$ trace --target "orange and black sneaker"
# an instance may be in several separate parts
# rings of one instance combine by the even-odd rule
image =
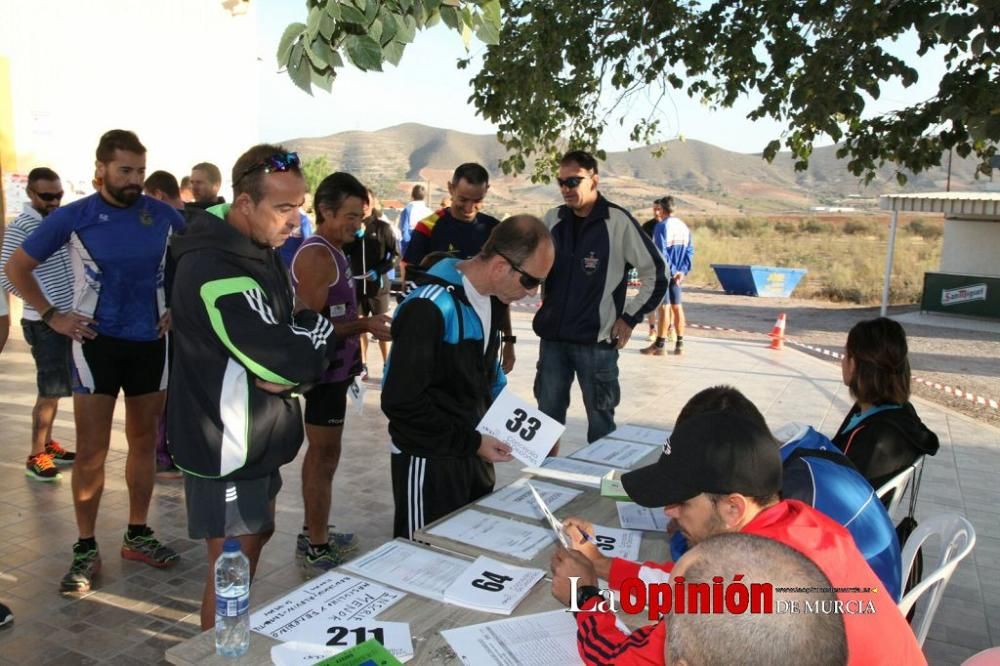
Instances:
[[[57,441],[53,440],[45,446],[45,452],[51,456],[56,464],[72,464],[76,457],[75,452],[64,449]]]
[[[62,477],[60,474],[51,455],[45,452],[27,457],[26,468],[26,476],[39,481],[54,481]]]

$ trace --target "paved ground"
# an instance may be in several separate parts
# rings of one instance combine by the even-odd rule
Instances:
[[[17,618],[12,628],[0,631],[0,664],[151,664],[160,661],[166,648],[197,633],[198,602],[206,569],[202,544],[187,540],[182,492],[178,482],[158,484],[149,521],[161,537],[184,554],[182,562],[173,570],[159,571],[120,559],[116,550],[126,522],[127,497],[123,471],[125,448],[120,414],[109,459],[107,482],[97,534],[105,565],[98,590],[79,600],[58,596],[58,581],[68,567],[75,531],[68,470],[59,483],[40,484],[23,475],[30,408],[34,395],[32,364],[23,342],[13,339],[0,359],[0,555],[0,599],[12,606]],[[918,398],[917,409],[942,440],[942,451],[928,463],[917,518],[945,511],[959,512],[970,518],[978,533],[977,548],[952,579],[925,647],[932,664],[958,664],[974,652],[1000,643],[1000,496],[996,481],[1000,468],[1000,430]],[[633,341],[622,355],[623,398],[618,421],[669,428],[683,403],[700,388],[724,382],[736,385],[761,407],[773,428],[791,420],[810,422],[829,434],[850,405],[836,365],[790,349],[772,353],[762,343],[689,337],[685,357],[647,358],[636,352],[646,341]],[[348,416],[344,459],[335,484],[333,520],[342,528],[356,531],[365,550],[390,538],[391,502],[384,418],[378,408],[378,389],[373,385],[366,398],[365,414]],[[298,584],[299,576],[292,563],[295,534],[301,523],[300,457],[284,470],[286,484],[278,499],[278,533],[265,552],[251,600],[255,605]],[[529,398],[537,350],[526,313],[514,317],[520,358],[510,383],[519,394]],[[566,453],[584,443],[585,423],[577,394],[569,417]],[[56,426],[56,437],[71,446],[74,436],[68,402]],[[498,471],[501,484],[517,476],[517,467],[507,465]],[[372,348],[373,374],[379,374],[376,349]]]

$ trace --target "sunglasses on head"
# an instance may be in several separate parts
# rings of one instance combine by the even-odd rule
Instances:
[[[531,290],[537,288],[544,283],[544,278],[540,278],[533,276],[525,271],[517,264],[500,252],[496,253],[504,259],[505,259],[512,269],[519,274],[519,280],[522,287],[527,290]]]
[[[286,172],[290,170],[298,170],[300,167],[299,155],[295,152],[289,152],[285,153],[277,153],[261,161],[247,169],[238,177],[234,183],[234,187],[246,176],[258,170],[263,170],[265,174],[275,172]]]
[[[576,189],[580,184],[587,177],[579,176],[572,176],[565,179],[556,178],[557,182],[560,187],[566,187],[570,189]]]
[[[48,202],[60,201],[63,198],[64,194],[62,191],[54,193],[42,193],[35,190],[29,188],[29,191],[43,201]]]

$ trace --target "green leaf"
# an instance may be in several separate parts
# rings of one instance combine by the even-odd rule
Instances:
[[[313,39],[319,32],[321,20],[325,13],[320,7],[313,7],[308,14],[307,24],[307,39]]]
[[[459,31],[461,24],[459,13],[455,8],[448,6],[441,6],[440,13],[441,18],[446,25],[454,30]]]
[[[480,26],[477,29],[475,34],[478,39],[485,44],[491,46],[499,44],[500,41],[499,26],[484,20]]]
[[[337,25],[337,21],[327,13],[324,12],[320,21],[319,30],[320,35],[325,39],[329,41],[333,36],[336,30]]]
[[[333,82],[336,76],[335,72],[328,70],[321,72],[311,67],[311,83],[328,93],[332,92],[332,88]]]
[[[403,43],[409,43],[414,40],[417,28],[417,23],[413,16],[407,14],[400,23],[398,27],[398,30],[394,37],[394,39]]]
[[[907,182],[907,176],[903,173],[897,170],[896,175],[896,179],[899,186],[905,186]]]
[[[317,36],[307,47],[306,54],[313,65],[321,70],[329,66],[329,57],[332,50],[328,42],[321,36]]]
[[[292,50],[288,67],[288,72],[293,82],[301,89],[311,95],[312,93],[310,85],[312,68],[308,58],[304,57],[305,49],[301,43],[296,43]]]
[[[329,65],[331,69],[342,68],[345,64],[343,59],[340,54],[336,50],[332,50],[329,56]]]
[[[495,24],[499,28],[501,15],[501,7],[500,0],[490,0],[481,6],[481,12],[484,19]]]
[[[293,45],[306,29],[306,25],[301,23],[292,23],[284,31],[279,41],[279,45],[277,51],[277,63],[279,67],[285,67],[288,63]]]
[[[378,19],[374,19],[368,27],[368,35],[374,40],[381,46],[381,42],[382,30],[383,30],[381,21]]]
[[[377,16],[380,4],[378,0],[365,0],[364,12],[366,20],[370,22]]]
[[[341,4],[336,0],[326,0],[325,10],[327,15],[335,20],[341,20]]]
[[[401,60],[405,49],[405,44],[397,41],[391,41],[383,46],[383,55],[385,60],[394,66],[397,66]]]
[[[349,4],[341,4],[341,19],[344,21],[360,25],[366,25],[367,21],[363,12]]]
[[[471,45],[472,35],[472,31],[467,24],[463,23],[461,27],[461,38],[467,51]]]
[[[346,41],[346,47],[347,53],[354,65],[364,71],[382,71],[382,49],[379,43],[367,35],[362,35],[358,36],[352,35]]]
[[[391,13],[387,11],[382,11],[379,16],[382,24],[382,33],[379,41],[383,46],[393,40],[399,30],[399,23],[397,18]]]

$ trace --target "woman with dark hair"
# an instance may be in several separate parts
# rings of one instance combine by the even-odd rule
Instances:
[[[856,401],[832,440],[876,489],[912,464],[922,455],[934,455],[939,447],[938,437],[923,424],[910,401],[910,370],[905,332],[898,323],[885,317],[857,323],[849,333],[842,365],[843,381]]]

